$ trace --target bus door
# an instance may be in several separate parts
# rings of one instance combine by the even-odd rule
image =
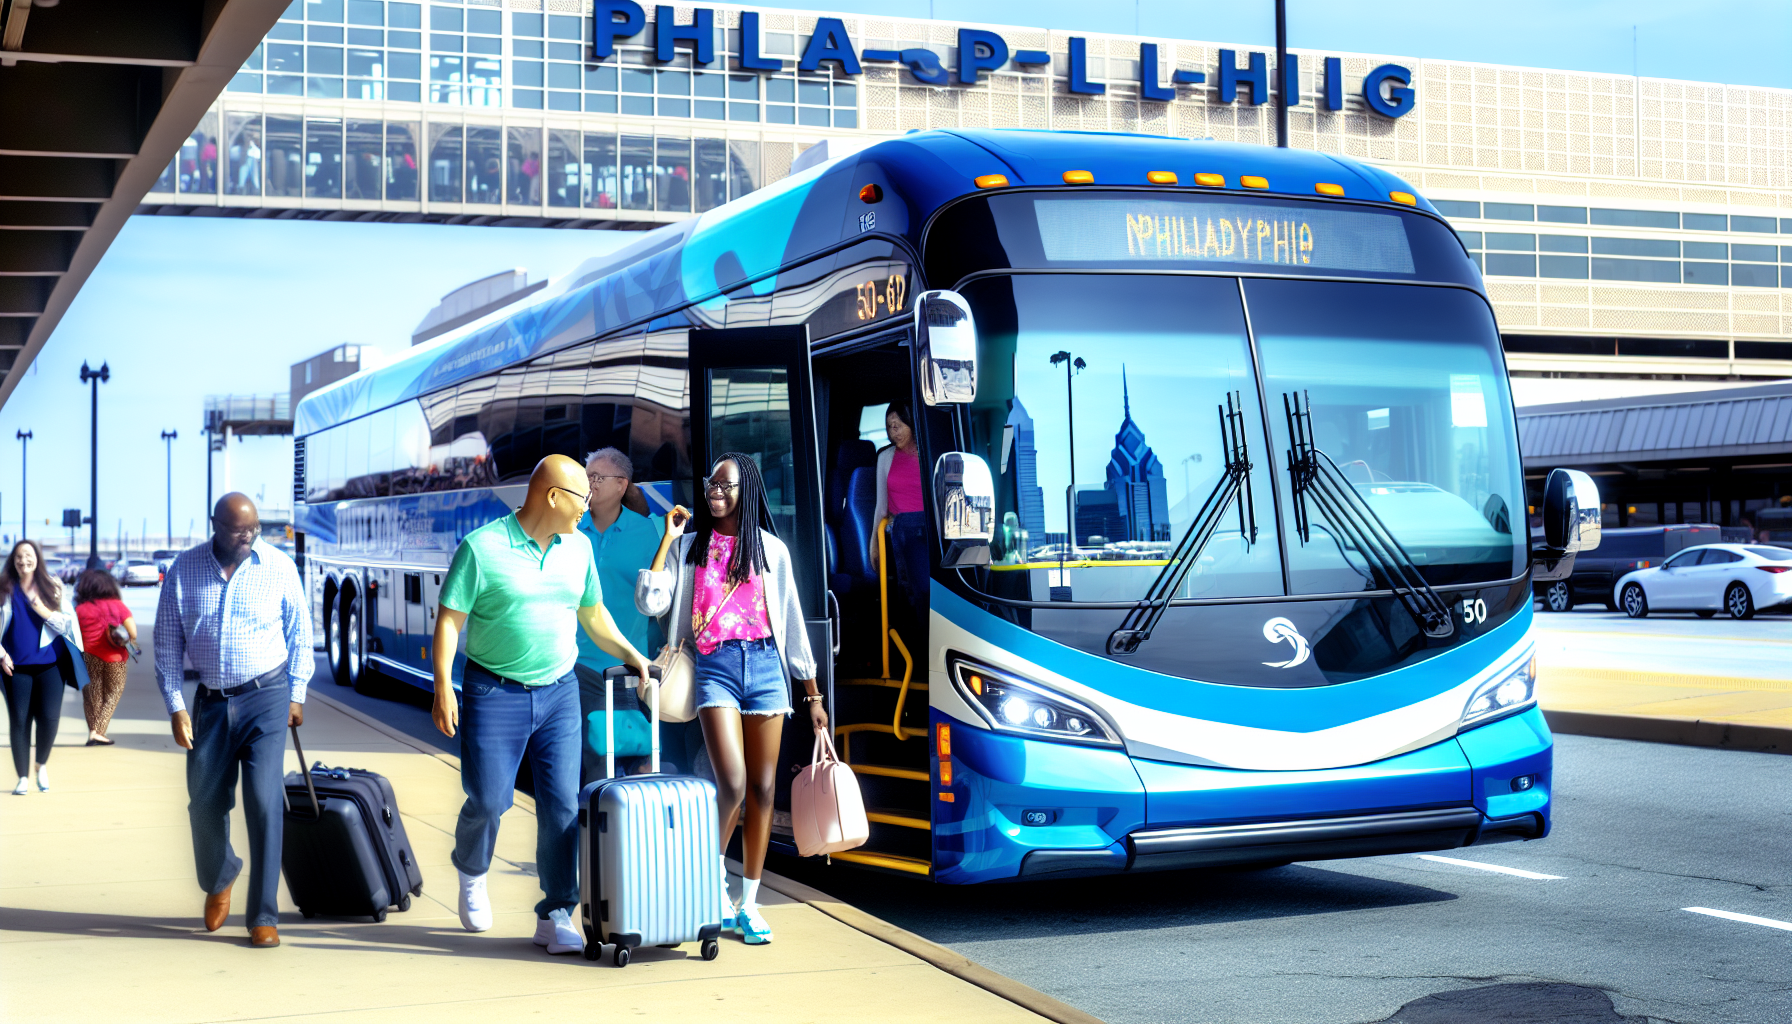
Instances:
[[[746,452],[756,459],[763,477],[774,530],[790,549],[810,645],[818,665],[818,685],[828,708],[833,708],[833,655],[836,629],[828,602],[817,430],[807,327],[693,329],[689,335],[689,376],[691,393],[693,464],[701,478],[724,451]],[[806,762],[814,740],[804,708],[797,704],[798,713],[788,718],[782,744],[783,764],[778,774],[774,839],[789,844],[789,785]]]

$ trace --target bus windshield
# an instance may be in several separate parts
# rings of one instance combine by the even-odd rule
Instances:
[[[983,579],[994,596],[1061,607],[1131,601],[1143,596],[1227,469],[1218,410],[1232,394],[1241,405],[1250,470],[1240,495],[1255,517],[1230,507],[1173,599],[1190,600],[1356,593],[1386,586],[1370,564],[1314,506],[1306,539],[1296,533],[1284,396],[1310,404],[1314,441],[1404,547],[1426,582],[1434,586],[1509,580],[1526,566],[1522,475],[1495,327],[1484,300],[1464,289],[1388,284],[1153,274],[1099,275],[1074,272],[983,277],[961,288],[976,313],[984,350],[973,423],[997,482],[998,558]]]

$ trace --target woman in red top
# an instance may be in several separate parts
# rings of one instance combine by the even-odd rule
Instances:
[[[83,656],[92,683],[82,691],[85,715],[90,731],[87,746],[115,744],[105,734],[125,686],[128,651],[113,643],[110,633],[113,626],[122,626],[133,644],[137,639],[137,630],[131,611],[122,600],[116,581],[107,573],[99,570],[87,570],[80,575],[76,587],[76,613],[82,630]]]
[[[892,569],[899,580],[914,618],[913,626],[925,628],[928,611],[929,564],[927,553],[921,467],[912,413],[906,403],[898,402],[890,405],[886,414],[886,432],[892,444],[879,452],[876,469],[877,497],[874,521],[880,530],[885,516],[891,517],[890,543],[893,557]],[[879,547],[874,536],[868,556],[876,569]]]

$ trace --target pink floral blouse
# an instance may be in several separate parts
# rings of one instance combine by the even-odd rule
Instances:
[[[698,651],[705,655],[713,654],[722,642],[732,639],[755,640],[772,636],[763,582],[757,571],[751,572],[747,580],[729,593],[727,570],[737,538],[712,533],[706,562],[695,570],[692,612],[693,622],[704,624],[694,637]]]

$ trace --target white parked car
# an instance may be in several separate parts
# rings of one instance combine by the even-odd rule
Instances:
[[[122,560],[114,566],[114,574],[120,584],[127,586],[138,585],[152,586],[160,583],[162,574],[154,562],[138,559],[131,559],[127,561]]]
[[[1721,611],[1736,619],[1749,619],[1759,611],[1792,609],[1792,549],[1767,545],[1719,543],[1686,548],[1661,565],[1634,571],[1622,576],[1613,590],[1617,603],[1631,618],[1641,618],[1653,611],[1692,611],[1706,619]]]

